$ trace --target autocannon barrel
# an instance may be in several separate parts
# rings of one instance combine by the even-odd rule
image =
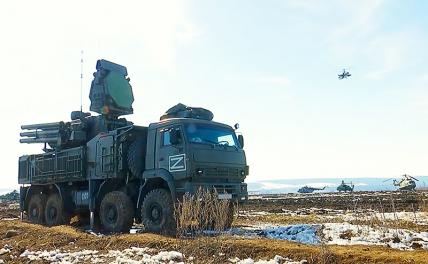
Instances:
[[[62,126],[64,125],[64,122],[55,122],[51,123],[43,123],[39,124],[23,125],[22,124],[21,129],[26,130],[34,130],[38,129],[43,130],[50,130],[57,129],[57,130]]]
[[[56,137],[51,137],[47,138],[26,138],[20,139],[19,143],[56,143],[58,142],[58,138]]]

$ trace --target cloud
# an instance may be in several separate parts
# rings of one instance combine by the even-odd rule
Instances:
[[[373,32],[376,28],[378,24],[377,22],[379,14],[382,10],[383,0],[363,0],[361,1],[341,1],[335,5],[336,12],[344,14],[345,20],[341,21],[334,27],[332,32],[328,36],[327,40],[333,42],[338,42],[354,40],[358,38],[364,37]]]
[[[56,1],[45,1],[22,3],[18,2],[9,2],[0,9],[0,22],[5,41],[1,44],[6,45],[2,50],[17,50],[27,50],[28,43],[31,43],[31,49],[50,54],[64,50],[73,50],[77,45],[77,50],[84,49],[88,55],[98,52],[100,53],[123,54],[125,49],[128,53],[132,52],[135,59],[148,61],[151,67],[173,73],[176,69],[176,56],[179,48],[185,45],[190,45],[202,32],[193,21],[188,13],[189,8],[186,1],[168,1],[164,0],[154,1],[128,1],[121,3],[109,0],[99,1],[87,1],[77,0],[69,3],[60,3]],[[8,24],[14,26],[3,26]]]
[[[380,35],[374,38],[369,44],[365,52],[369,62],[372,67],[369,67],[370,71],[364,75],[368,79],[381,79],[387,75],[407,65],[407,61],[411,58],[412,49],[413,44],[408,40],[419,38],[410,32],[402,31],[400,32]]]
[[[361,1],[342,1],[336,2],[335,7],[338,13],[342,14],[342,19],[337,21],[337,24],[331,25],[324,25],[325,27],[330,26],[331,29],[326,29],[325,41],[322,43],[327,46],[332,62],[340,67],[344,67],[354,71],[360,72],[360,76],[366,79],[375,80],[383,79],[388,75],[400,70],[408,66],[409,62],[418,56],[415,51],[424,47],[418,43],[423,41],[424,32],[419,32],[414,28],[403,26],[393,31],[384,31],[385,16],[389,18],[389,14],[384,12],[388,9],[388,2],[383,0],[363,0]]]

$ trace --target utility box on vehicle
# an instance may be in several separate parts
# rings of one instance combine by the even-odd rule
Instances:
[[[19,161],[18,183],[22,185],[20,189],[20,209],[29,221],[50,226],[68,224],[73,215],[89,216],[92,228],[95,222],[100,222],[103,229],[108,232],[128,232],[135,221],[142,222],[146,230],[152,232],[168,232],[174,229],[174,204],[186,193],[194,193],[201,188],[218,191],[220,199],[229,199],[233,202],[247,200],[247,187],[244,181],[249,172],[243,147],[244,143],[242,135],[237,136],[233,128],[225,124],[214,122],[212,112],[202,108],[194,108],[179,104],[171,108],[162,116],[160,121],[152,123],[147,126],[139,126],[119,116],[132,114],[133,93],[125,67],[105,60],[98,60],[90,93],[91,104],[90,110],[100,114],[96,116],[80,111],[72,111],[71,121],[28,125],[22,126],[20,143],[44,143],[43,153],[20,156]]]

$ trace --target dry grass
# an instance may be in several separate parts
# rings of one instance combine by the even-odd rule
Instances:
[[[180,248],[187,248],[187,254],[194,256],[210,256],[212,258],[206,259],[206,263],[219,263],[226,262],[225,254],[218,254],[226,251],[227,246],[221,234],[225,230],[230,227],[233,219],[233,204],[228,200],[219,200],[217,190],[210,191],[201,188],[193,195],[188,193],[184,195],[182,200],[175,205],[175,215],[177,230],[177,243]],[[214,232],[212,237],[207,236],[207,230]]]
[[[252,225],[256,223],[267,223],[283,225],[302,224],[312,224],[335,223],[341,223],[346,221],[340,216],[341,215],[326,217],[315,214],[305,215],[294,215],[296,216],[269,213],[264,215],[254,215],[250,216],[240,215],[238,217],[234,222],[234,226],[243,226]],[[397,218],[393,219],[384,219],[383,217],[379,217],[374,214],[367,213],[363,214],[364,218],[363,218],[360,213],[356,215],[355,219],[347,221],[351,224],[365,226],[369,226],[373,228],[381,228],[406,229],[418,232],[428,232],[428,225],[421,224],[410,220],[400,219]]]
[[[248,239],[223,236],[214,238],[206,237],[201,237],[193,239],[179,239],[151,234],[142,234],[134,235],[128,234],[97,237],[68,226],[62,226],[50,228],[16,221],[0,221],[0,235],[4,234],[11,229],[17,230],[19,234],[11,238],[0,240],[0,248],[7,244],[13,247],[12,254],[19,255],[26,249],[35,250],[58,249],[75,251],[85,249],[98,250],[102,252],[113,249],[119,250],[128,248],[132,246],[143,247],[148,247],[160,250],[178,250],[186,255],[195,257],[195,263],[225,263],[228,258],[237,257],[242,259],[250,257],[254,259],[271,259],[277,254],[297,260],[305,259],[312,263],[423,263],[428,259],[428,252],[424,250],[406,251],[401,251],[378,246],[313,246],[283,241],[264,239]],[[11,261],[6,254],[0,256],[7,263],[21,263],[26,260],[18,258]]]
[[[293,215],[273,214],[267,213],[269,214],[251,216],[239,215],[234,222],[235,227],[236,226],[252,224],[259,222],[260,223],[268,223],[284,225],[299,224],[316,224],[330,222],[344,222],[340,217],[334,217],[328,218],[320,217],[316,214],[304,215],[298,216],[300,215]]]
[[[319,247],[319,249],[318,253],[313,256],[311,256],[311,259],[310,259],[312,263],[323,264],[333,264],[340,263],[339,260],[339,258],[334,254],[333,253],[329,247],[322,243]]]
[[[177,230],[177,234],[179,237],[188,236],[194,236],[202,234],[206,230],[211,230],[220,232],[230,227],[233,216],[233,204],[228,200],[219,200],[217,190],[209,191],[205,189],[200,189],[193,195],[186,193],[181,201],[175,205],[175,215]]]

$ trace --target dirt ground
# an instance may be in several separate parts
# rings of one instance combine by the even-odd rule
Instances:
[[[251,238],[229,235],[212,237],[207,236],[190,239],[180,239],[146,233],[136,234],[100,235],[91,234],[82,229],[69,226],[47,227],[10,219],[19,217],[19,211],[16,205],[4,204],[0,206],[0,248],[7,248],[11,251],[0,255],[0,259],[5,263],[49,263],[41,260],[31,260],[19,256],[26,250],[57,250],[64,251],[97,250],[104,253],[110,250],[123,250],[132,247],[147,247],[157,250],[175,250],[181,252],[186,256],[185,262],[200,263],[230,263],[228,259],[236,257],[243,259],[251,257],[256,260],[261,259],[271,259],[277,254],[297,261],[305,260],[309,263],[427,263],[428,257],[428,250],[418,249],[411,251],[396,250],[383,246],[354,245],[350,246],[328,245],[309,245],[286,241],[263,238]],[[369,208],[375,207],[379,202],[384,203],[383,207],[387,208],[393,198],[395,210],[418,210],[425,206],[426,193],[419,193],[403,197],[396,193],[362,193],[351,195],[347,194],[331,195],[320,194],[252,197],[245,206],[239,208],[244,211],[268,211],[272,213],[297,210],[304,208],[327,208],[335,210],[347,210],[356,201],[362,206]],[[239,217],[235,222],[235,226],[247,223],[252,219]],[[270,220],[261,218],[257,220]],[[299,223],[299,218],[294,220]]]
[[[428,192],[424,191],[416,192],[371,192],[335,193],[292,194],[260,195],[250,196],[249,201],[241,208],[244,210],[262,210],[273,213],[279,213],[284,210],[297,210],[303,208],[316,208],[342,210],[354,210],[355,208],[364,209],[380,209],[386,212],[397,211],[403,211],[424,210],[428,208]]]
[[[10,254],[0,256],[7,263],[26,263],[30,261],[18,256],[27,249],[34,250],[59,249],[65,251],[87,249],[105,251],[112,249],[121,250],[132,247],[147,247],[165,250],[176,250],[195,258],[193,263],[224,263],[231,257],[262,259],[272,259],[276,254],[298,260],[305,259],[310,263],[425,263],[428,258],[428,254],[425,250],[407,251],[400,251],[378,246],[369,247],[365,246],[309,246],[291,242],[265,239],[249,239],[229,237],[220,237],[214,238],[210,237],[188,240],[182,240],[151,234],[128,234],[99,237],[86,233],[81,230],[66,226],[53,227],[51,228],[35,225],[14,220],[14,221],[0,221],[0,233],[3,237],[0,242],[0,247],[4,247],[6,244],[12,248]],[[11,230],[17,231],[14,236],[6,238],[6,233]],[[34,261],[30,263],[46,263],[41,261]]]
[[[18,218],[20,213],[19,212],[19,205],[16,203],[0,203],[0,219]]]

